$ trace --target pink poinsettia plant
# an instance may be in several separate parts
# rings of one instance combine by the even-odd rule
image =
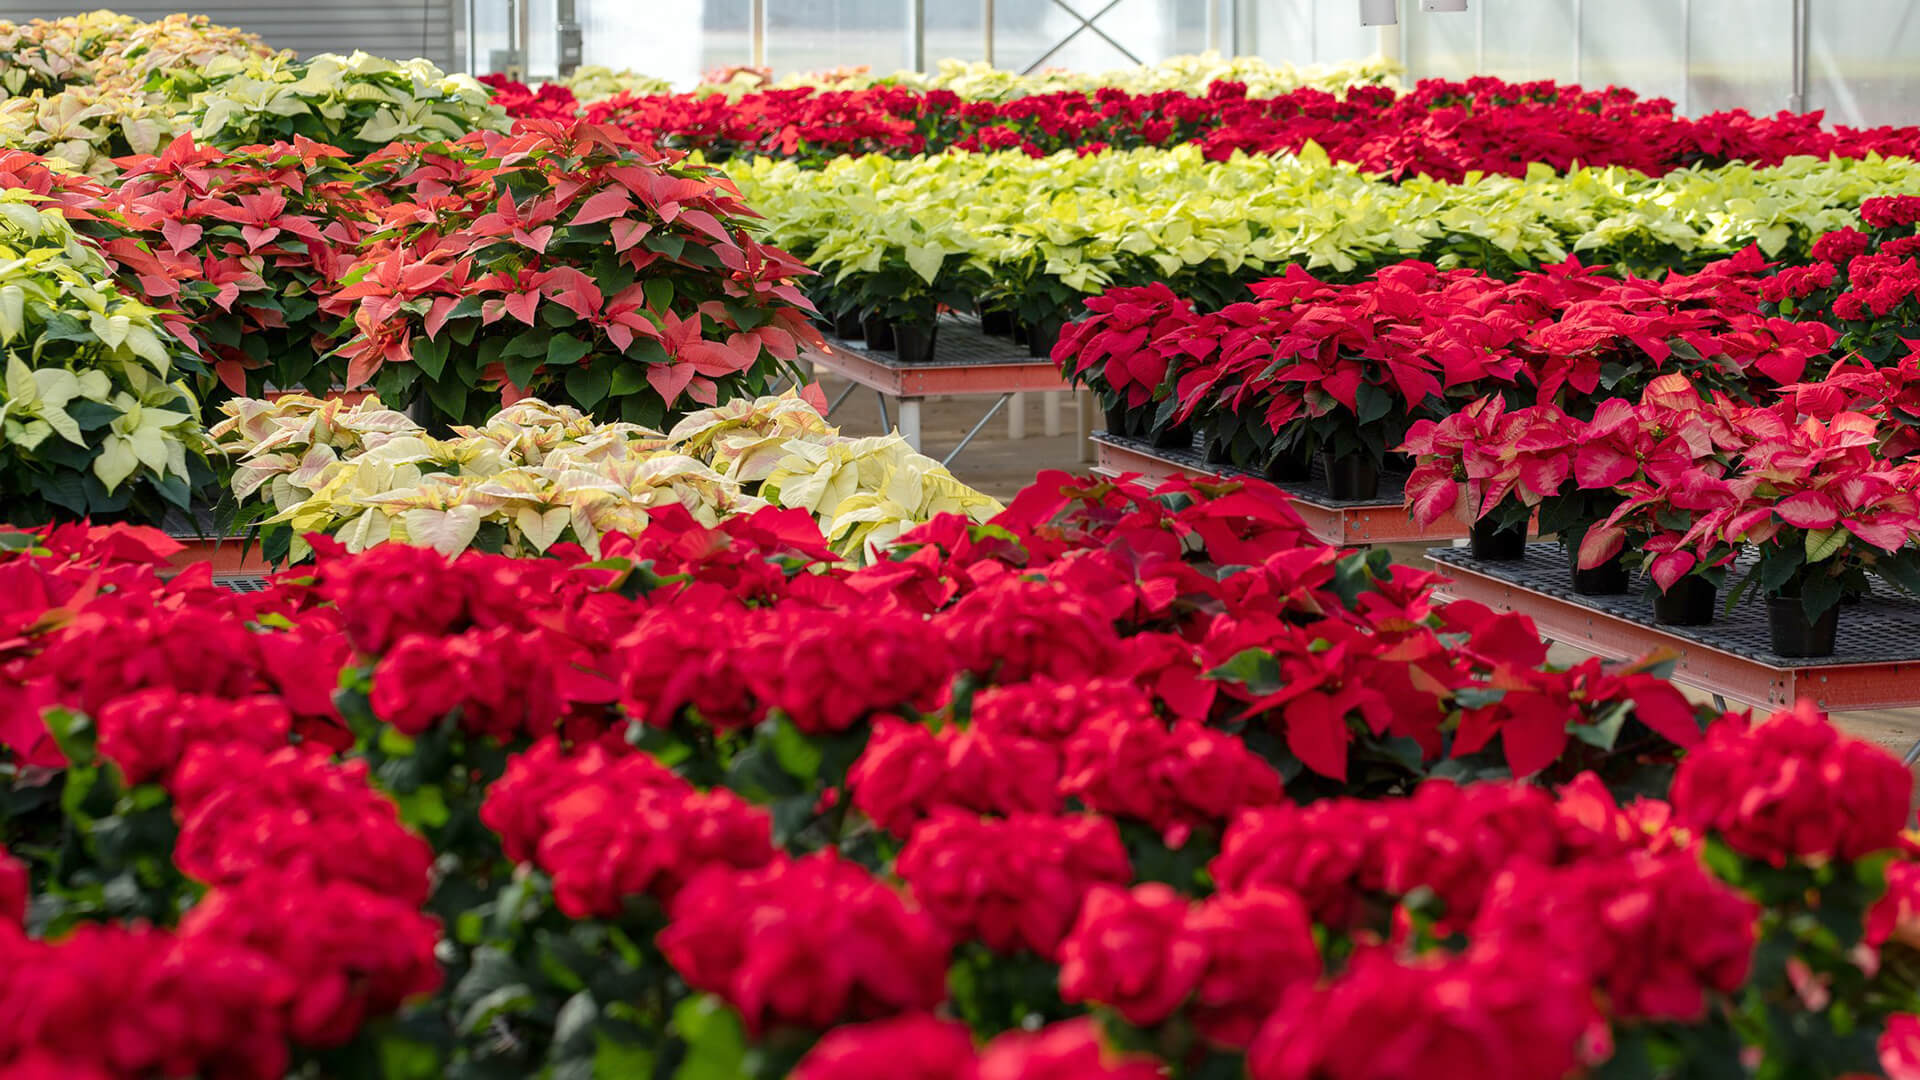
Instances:
[[[305,139],[228,151],[196,144],[191,135],[181,135],[157,155],[122,159],[114,206],[133,235],[107,243],[107,253],[136,275],[148,297],[183,311],[223,387],[234,395],[257,396],[269,389],[304,388],[324,394],[345,381],[347,363],[332,354],[342,339],[344,307],[335,292],[376,221],[378,199],[340,150]]]
[[[363,163],[390,201],[356,266],[346,274],[339,298],[352,303],[355,333],[343,346],[349,388],[372,384],[389,403],[426,399],[444,417],[462,420],[531,394],[654,427],[694,406],[760,392],[818,336],[807,323],[808,304],[794,284],[806,269],[794,259],[747,234],[741,219],[750,214],[723,176],[632,141],[614,130],[578,122],[521,121],[512,134],[480,132],[452,143],[395,146]]]
[[[1416,461],[1405,488],[1408,507],[1415,520],[1428,527],[1452,513],[1471,522],[1503,508],[1508,515],[1523,516],[1560,493],[1570,478],[1578,423],[1551,405],[1511,410],[1503,396],[1478,399],[1441,420],[1417,420],[1399,449]]]
[[[1884,439],[1880,423],[1864,413],[1841,412],[1827,418],[1795,417],[1783,410],[1752,414],[1744,424],[1750,444],[1743,453],[1741,497],[1726,517],[1722,537],[1754,546],[1757,557],[1749,579],[1769,595],[1800,596],[1808,618],[1817,619],[1845,595],[1864,592],[1868,575],[1876,575],[1907,591],[1920,591],[1920,568],[1912,542],[1920,532],[1920,461],[1888,461],[1879,455]]]

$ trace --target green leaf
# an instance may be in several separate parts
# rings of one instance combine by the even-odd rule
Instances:
[[[413,360],[428,380],[438,380],[445,366],[451,345],[450,341],[444,336],[438,340],[429,339],[422,335],[413,339],[412,352]]]
[[[591,343],[570,335],[556,334],[548,341],[544,359],[549,367],[558,368],[574,365],[592,350]]]
[[[464,422],[467,410],[468,387],[457,381],[432,382],[428,386],[428,398],[438,411],[451,422],[456,423]]]
[[[612,385],[612,375],[608,365],[600,362],[587,366],[576,366],[569,370],[564,380],[568,398],[583,411],[590,411],[606,397]]]
[[[416,828],[437,829],[445,825],[450,819],[450,814],[439,785],[426,784],[411,792],[393,796],[405,823]]]
[[[675,296],[674,282],[666,278],[656,277],[648,280],[643,288],[647,309],[657,314],[669,311]]]
[[[1839,602],[1843,589],[1841,579],[1833,575],[1819,574],[1804,579],[1802,587],[1802,604],[1809,620],[1817,620],[1827,611]]]
[[[617,1041],[608,1033],[596,1032],[596,1048],[593,1060],[594,1076],[599,1077],[648,1077],[654,1074],[655,1053],[645,1047]]]
[[[765,739],[780,767],[790,775],[809,784],[817,777],[824,758],[823,750],[811,739],[796,728],[790,720],[783,716],[762,722],[756,732],[757,736]]]
[[[684,1001],[674,1009],[672,1025],[688,1049],[687,1056],[674,1075],[675,1080],[737,1080],[747,1074],[745,1066],[747,1043],[743,1027],[737,1014],[713,995],[705,994]]]
[[[460,1017],[458,1025],[460,1033],[471,1036],[481,1034],[497,1017],[525,1014],[534,1007],[536,1000],[532,990],[523,983],[514,983],[489,991],[472,1004]]]
[[[625,398],[643,391],[649,391],[651,387],[646,378],[647,365],[630,362],[617,362],[610,367],[610,378],[609,395],[616,398]]]
[[[1207,678],[1240,684],[1256,695],[1276,693],[1281,687],[1280,672],[1276,658],[1269,652],[1255,647],[1240,651],[1224,664],[1204,674]]]
[[[1613,750],[1631,705],[1629,701],[1613,703],[1597,720],[1590,724],[1573,724],[1568,730],[1581,741],[1602,750]]]
[[[600,1009],[591,992],[582,990],[567,1000],[557,1015],[549,1059],[554,1062],[591,1056],[596,1052],[593,1036],[593,1027],[600,1014]]]
[[[534,372],[542,365],[543,355],[520,355],[505,359],[504,366],[507,378],[514,386],[524,390],[532,388]],[[536,332],[529,332],[521,336],[525,337],[534,336]]]

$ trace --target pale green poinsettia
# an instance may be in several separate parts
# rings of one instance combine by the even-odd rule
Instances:
[[[974,297],[1015,301],[1040,289],[1058,290],[1062,300],[1110,286],[1203,275],[1275,274],[1290,264],[1344,276],[1409,257],[1500,272],[1564,259],[1570,254],[1649,267],[1692,257],[1724,256],[1752,243],[1773,257],[1851,221],[1861,200],[1920,188],[1920,165],[1908,159],[1790,159],[1775,167],[1693,167],[1654,178],[1621,168],[1578,169],[1561,176],[1539,164],[1520,177],[1471,175],[1458,184],[1417,177],[1396,183],[1370,176],[1308,144],[1296,155],[1233,156],[1212,162],[1195,146],[1031,158],[1017,151],[895,159],[877,155],[838,158],[817,169],[786,160],[738,159],[725,164],[749,204],[764,214],[767,238],[808,261],[831,287],[858,292],[864,282],[936,295],[949,284]]]

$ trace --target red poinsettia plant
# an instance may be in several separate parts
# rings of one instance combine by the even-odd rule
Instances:
[[[1298,154],[1312,143],[1332,158],[1399,179],[1423,175],[1454,183],[1475,172],[1522,176],[1536,162],[1562,172],[1578,165],[1616,165],[1656,175],[1690,165],[1744,161],[1772,165],[1791,155],[1907,155],[1920,147],[1920,133],[1910,127],[1865,130],[1823,127],[1819,116],[1754,117],[1738,110],[1695,118],[1676,115],[1672,102],[1613,87],[1594,91],[1545,81],[1518,84],[1485,77],[1463,81],[1425,80],[1407,93],[1376,85],[1355,85],[1337,93],[1306,87],[1267,97],[1250,97],[1245,83],[1215,80],[1202,95],[1169,90],[1137,95],[1117,88],[1039,93],[1005,100],[966,100],[950,91],[879,85],[857,89],[806,86],[752,90],[743,94],[621,94],[586,107],[585,116],[659,145],[701,150],[712,161],[735,155],[776,155],[815,163],[845,154],[1017,150],[1032,155],[1197,143],[1214,160],[1245,154]],[[522,85],[497,79],[495,100],[515,116],[547,118],[572,103],[549,85],[535,94]]]
[[[617,131],[580,122],[521,121],[513,134],[479,132],[452,143],[392,146],[364,163],[391,200],[359,263],[345,275],[339,297],[353,304],[354,335],[342,346],[349,388],[372,384],[389,403],[425,398],[441,415],[458,421],[484,414],[501,402],[532,394],[652,427],[695,405],[761,392],[818,334],[806,323],[810,306],[793,283],[807,270],[791,256],[752,237],[743,224],[751,212],[719,173],[635,143]]]
[[[149,298],[184,312],[226,391],[256,397],[266,390],[302,387],[323,394],[345,382],[346,362],[332,355],[340,343],[345,306],[335,293],[376,221],[381,200],[338,149],[308,140],[229,150],[197,145],[190,134],[179,136],[158,155],[122,159],[115,205],[133,236],[106,244],[109,253],[135,274]]]
[[[1177,366],[1175,331],[1193,324],[1199,318],[1190,302],[1176,296],[1165,283],[1111,290],[1086,301],[1087,316],[1064,326],[1052,355],[1070,380],[1088,383],[1108,406],[1109,429],[1117,434],[1141,434],[1157,425],[1157,413],[1174,408],[1169,375]]]
[[[513,118],[560,121],[574,117],[579,112],[579,104],[574,93],[569,87],[556,83],[544,83],[536,90],[521,82],[509,79],[505,75],[496,73],[478,76],[476,80],[491,89],[493,103],[501,107]]]
[[[1864,200],[1860,208],[1861,229],[1847,228],[1823,235],[1811,248],[1811,260],[1802,266],[1785,269],[1765,283],[1765,297],[1780,314],[1821,321],[1837,332],[1839,348],[1878,366],[1904,354],[1902,346],[1920,337],[1920,235],[1916,235],[1916,223],[1920,223],[1920,195],[1903,195]]]
[[[1431,598],[1432,576],[1314,544],[1279,493],[1261,486],[1172,483],[1157,491],[1046,473],[986,529],[949,515],[906,537],[894,560],[856,570],[833,562],[820,535],[771,508],[706,530],[674,506],[598,561],[560,545],[538,560],[387,545],[356,555],[328,549],[314,566],[245,595],[214,586],[204,568],[163,579],[164,536],[77,526],[0,537],[0,749],[33,763],[50,796],[5,802],[10,852],[0,852],[0,951],[10,1009],[0,1010],[0,1067],[45,1076],[196,1074],[264,1080],[352,1061],[403,1062],[409,1072],[622,1073],[655,1054],[810,1078],[898,1074],[901,1061],[932,1080],[1051,1075],[1142,1080],[1186,1065],[1263,1080],[1404,1075],[1407,1060],[1517,1080],[1553,1080],[1658,1056],[1736,1072],[1752,1061],[1819,1061],[1860,1073],[1920,1048],[1908,970],[1920,904],[1906,768],[1802,704],[1763,724],[1701,708],[1644,667],[1554,666],[1527,619]]]

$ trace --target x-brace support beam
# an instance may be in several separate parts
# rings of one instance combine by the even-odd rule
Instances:
[[[1031,74],[1084,31],[1091,31],[1135,64],[1144,64],[1142,60],[1096,25],[1097,20],[1118,6],[1121,0],[1110,0],[1090,17],[1083,15],[1065,0],[1051,0],[1054,4],[1078,20],[1080,24],[1024,69],[1023,75]]]

